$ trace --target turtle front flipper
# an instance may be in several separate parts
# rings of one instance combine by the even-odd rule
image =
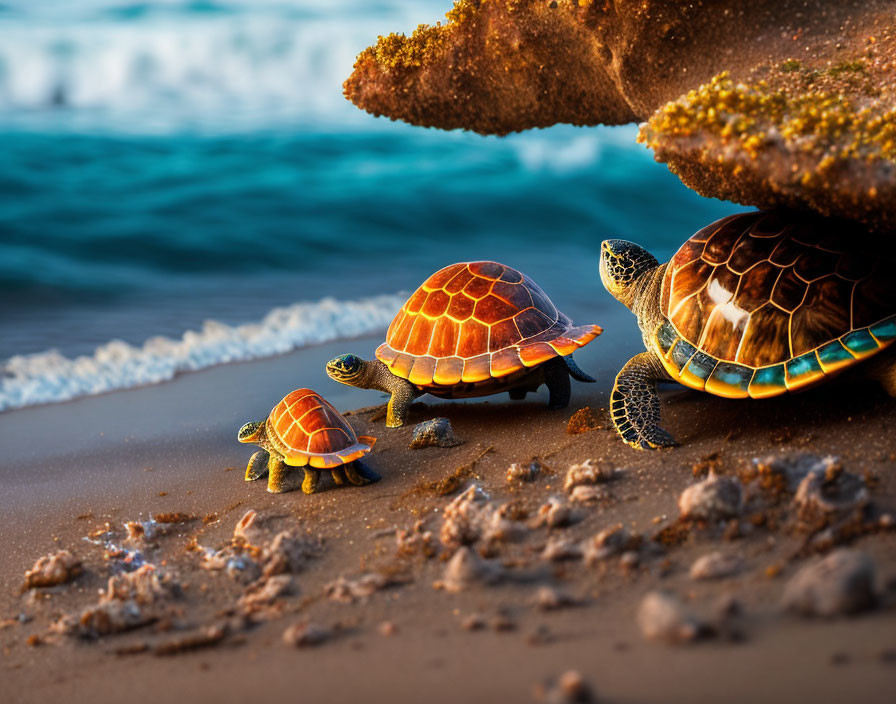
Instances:
[[[268,480],[267,491],[271,493],[283,493],[289,490],[286,485],[285,480],[289,469],[281,456],[271,453],[268,462]]]
[[[386,423],[387,427],[393,428],[403,426],[407,419],[408,412],[413,401],[418,395],[412,384],[406,380],[389,373],[389,377],[384,384],[391,393],[391,397],[388,403]]]
[[[636,449],[657,449],[676,445],[671,435],[659,426],[660,416],[660,405],[656,385],[657,380],[667,377],[652,352],[644,352],[633,357],[617,375],[611,395],[611,413],[613,422],[618,432],[625,442]]]
[[[262,478],[267,475],[268,471],[269,453],[264,450],[259,450],[252,455],[248,463],[245,475],[245,481],[254,481]]]

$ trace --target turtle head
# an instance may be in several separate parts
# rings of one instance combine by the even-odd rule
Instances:
[[[251,422],[242,426],[238,434],[238,440],[243,443],[256,443],[262,438],[265,424],[262,422]]]
[[[352,354],[344,354],[333,359],[328,362],[326,368],[327,374],[333,379],[341,383],[349,385],[357,386],[362,379],[365,369],[365,362],[359,356]]]
[[[623,240],[612,239],[603,241],[601,246],[600,269],[600,278],[606,289],[618,300],[630,308],[632,307],[638,288],[636,284],[642,275],[658,266],[658,260],[645,249],[637,244]]]

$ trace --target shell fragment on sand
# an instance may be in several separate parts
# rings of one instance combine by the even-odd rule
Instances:
[[[50,587],[69,582],[82,572],[82,562],[67,550],[60,550],[39,558],[31,569],[26,570],[23,590],[45,587]]]

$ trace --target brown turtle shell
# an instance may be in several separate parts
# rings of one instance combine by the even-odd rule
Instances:
[[[333,468],[355,460],[368,453],[376,441],[373,437],[357,436],[354,430],[340,413],[320,395],[309,389],[298,389],[287,395],[271,412],[266,422],[266,432],[268,440],[283,457],[286,464],[293,466],[311,465],[316,468]]]
[[[784,383],[768,385],[767,395],[796,388],[891,344],[892,317],[896,314],[896,258],[893,251],[865,244],[871,239],[856,225],[836,220],[778,211],[760,211],[730,216],[697,232],[680,248],[666,267],[661,294],[661,311],[675,329],[657,335],[665,365],[671,371],[679,370],[682,382],[702,389],[702,378],[688,382],[687,359],[672,360],[675,334],[687,343],[693,370],[698,372],[720,362],[727,372],[742,374],[785,363]],[[723,395],[747,395],[746,386]],[[704,356],[691,355],[691,346]]]
[[[500,378],[538,365],[556,356],[566,356],[601,334],[601,328],[595,325],[573,326],[571,320],[557,309],[541,288],[525,275],[507,266],[491,261],[453,264],[434,273],[406,302],[389,327],[385,342],[376,350],[376,356],[396,375],[420,387],[448,387],[463,383],[477,383]]]

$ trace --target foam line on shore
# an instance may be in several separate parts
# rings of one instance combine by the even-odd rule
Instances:
[[[159,336],[148,339],[142,346],[134,346],[120,340],[113,340],[98,347],[93,355],[68,358],[55,350],[11,357],[0,368],[0,411],[53,402],[167,381],[183,372],[194,371],[221,364],[273,356],[311,345],[368,334],[385,328],[407,296],[390,294],[349,301],[326,298],[316,302],[305,302],[273,309],[259,322],[232,326],[213,320],[207,320],[199,331],[187,331],[179,340]]]

